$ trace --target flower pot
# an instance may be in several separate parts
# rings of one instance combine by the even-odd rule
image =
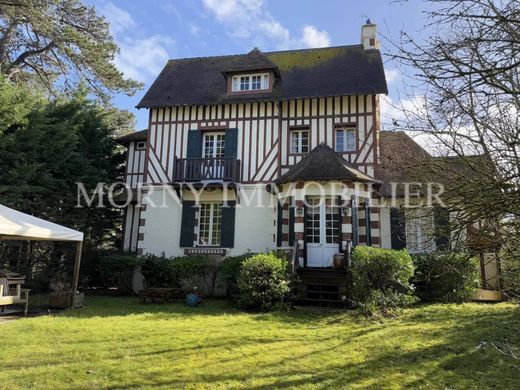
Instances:
[[[187,306],[192,307],[197,307],[200,301],[199,295],[195,293],[189,293],[187,294],[186,295],[186,302]]]
[[[333,265],[334,269],[344,269],[346,266],[346,258],[345,254],[341,253],[336,253],[333,257]]]

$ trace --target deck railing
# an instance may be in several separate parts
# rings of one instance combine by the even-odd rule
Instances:
[[[222,181],[239,182],[240,180],[240,161],[233,157],[219,157],[215,158],[184,158],[175,160],[174,180],[182,182],[187,181],[220,180]]]

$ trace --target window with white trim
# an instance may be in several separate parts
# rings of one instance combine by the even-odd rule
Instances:
[[[355,135],[356,130],[353,128],[336,128],[336,140],[335,147],[337,152],[348,152],[356,150],[356,133]]]
[[[263,74],[250,74],[236,75],[232,77],[232,92],[260,91],[269,89],[269,73]]]
[[[428,209],[406,209],[406,216],[405,226],[406,234],[406,248],[411,252],[418,252],[431,251],[435,249],[434,230],[434,218],[433,211]]]
[[[309,152],[309,129],[290,129],[290,154],[303,154]]]
[[[140,141],[142,142],[137,142],[136,145],[136,150],[144,150],[146,147],[146,142],[144,142]]]
[[[199,209],[199,225],[198,244],[202,246],[220,246],[221,240],[222,205],[222,203],[201,203]]]

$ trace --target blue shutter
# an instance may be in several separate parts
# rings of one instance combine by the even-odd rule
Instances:
[[[221,247],[228,248],[234,247],[235,223],[235,209],[236,201],[227,201],[227,206],[225,205],[222,206],[222,211],[221,234]],[[255,223],[252,220],[251,223]]]
[[[391,208],[390,211],[391,238],[391,245],[392,249],[400,250],[406,248],[405,217],[404,211],[397,208]]]
[[[187,153],[187,158],[198,158],[202,157],[202,131],[198,130],[188,130]]]
[[[180,247],[193,247],[194,236],[195,226],[195,217],[196,209],[194,201],[183,201],[182,204],[181,232],[180,235]]]
[[[224,156],[227,157],[232,157],[236,158],[237,156],[238,140],[238,129],[236,128],[230,128],[225,130],[225,145]]]
[[[294,239],[295,235],[294,231],[295,219],[295,209],[294,204],[291,197],[291,199],[289,209],[289,230],[288,245],[293,247],[294,243]]]
[[[441,207],[436,207],[434,211],[435,235],[435,240],[436,248],[441,250],[445,250],[449,249],[449,236],[450,232],[449,225],[449,216],[450,214],[449,209]]]

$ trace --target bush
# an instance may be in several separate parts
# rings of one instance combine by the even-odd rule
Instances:
[[[462,302],[467,300],[479,286],[479,281],[478,260],[470,255],[458,252],[440,251],[438,252],[426,253],[413,255],[413,260],[416,268],[414,280],[419,298],[424,301],[449,303],[450,302]]]
[[[175,271],[172,265],[171,259],[164,256],[147,255],[142,258],[141,272],[145,279],[147,287],[167,287],[171,288],[176,287],[180,287],[179,275]]]
[[[81,285],[84,287],[117,287],[119,291],[126,292],[132,292],[132,288],[134,272],[136,267],[141,264],[141,259],[130,253],[121,251],[111,250],[91,250],[85,249],[81,269]],[[55,283],[59,281],[60,271],[56,270],[52,273],[55,276],[51,282]],[[63,279],[68,282],[71,278],[67,276]]]
[[[359,246],[354,249],[352,264],[353,292],[353,298],[362,308],[369,315],[379,312],[383,314],[389,314],[399,308],[410,305],[416,301],[412,294],[414,290],[410,280],[414,272],[413,262],[408,252],[404,250],[399,251],[387,249],[382,249],[366,246]]]
[[[233,256],[227,257],[223,260],[222,267],[222,272],[226,286],[226,294],[231,300],[237,301],[239,296],[238,285],[238,279],[243,262],[255,255],[252,253],[246,253],[239,256]]]
[[[245,309],[265,311],[282,307],[288,303],[290,291],[290,279],[286,262],[272,254],[259,254],[245,260],[242,264],[237,283],[239,295],[239,305]]]
[[[221,269],[221,263],[207,256],[184,256],[169,258],[150,255],[145,257],[142,266],[141,271],[146,280],[147,287],[181,287],[187,291],[195,290],[209,296],[215,296],[216,285],[218,276]]]
[[[183,256],[170,259],[173,271],[178,277],[181,286],[186,292],[195,290],[205,295],[211,296],[215,295],[216,284],[218,275],[221,269],[221,262],[218,261],[207,256]]]

